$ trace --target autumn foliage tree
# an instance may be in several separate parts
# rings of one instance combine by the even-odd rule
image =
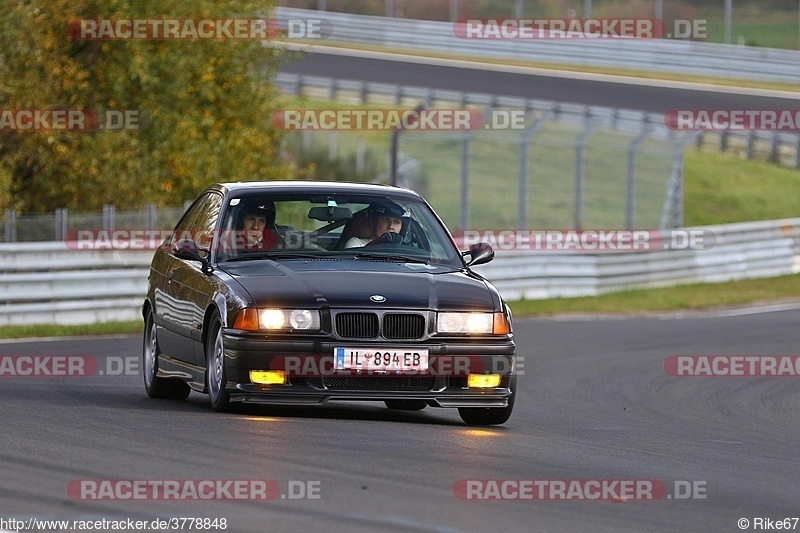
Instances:
[[[269,2],[240,0],[6,0],[0,6],[0,110],[66,109],[93,110],[101,116],[109,111],[136,111],[139,130],[51,131],[0,131],[0,208],[13,208],[25,212],[50,211],[55,208],[96,209],[107,203],[135,207],[147,203],[176,204],[193,197],[211,182],[272,179],[285,174],[278,160],[279,133],[270,125],[269,117],[279,105],[279,95],[272,81],[281,52],[259,40],[76,40],[67,31],[71,21],[78,19],[208,19],[267,17]]]

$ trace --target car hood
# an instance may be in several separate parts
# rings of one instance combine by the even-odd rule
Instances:
[[[492,293],[485,282],[478,276],[448,267],[411,263],[337,259],[283,261],[259,260],[226,265],[221,268],[243,286],[258,306],[355,308],[374,307],[385,309],[392,308],[451,310],[494,310]],[[384,296],[386,302],[376,303],[369,298],[374,295]]]

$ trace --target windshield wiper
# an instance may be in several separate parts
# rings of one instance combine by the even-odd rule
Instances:
[[[259,253],[250,253],[227,259],[230,262],[263,259],[287,259],[291,258],[306,259],[317,259],[324,256],[306,253],[275,252],[263,252]]]
[[[390,261],[400,261],[414,263],[419,263],[428,264],[429,260],[424,258],[409,256],[394,254],[384,254],[368,252],[353,252],[353,254],[356,258],[373,259],[380,259]]]

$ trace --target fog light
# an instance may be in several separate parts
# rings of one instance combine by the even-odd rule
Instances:
[[[285,371],[250,371],[250,378],[252,383],[257,384],[265,384],[269,385],[274,384],[285,384]]]
[[[468,388],[494,388],[499,386],[501,378],[500,374],[468,374]]]

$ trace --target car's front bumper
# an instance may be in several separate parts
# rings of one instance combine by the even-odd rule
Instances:
[[[334,401],[424,400],[433,407],[506,407],[512,392],[512,380],[515,370],[515,347],[512,339],[470,341],[466,340],[450,341],[429,340],[424,342],[379,342],[340,340],[333,340],[329,338],[275,339],[245,337],[224,332],[223,339],[228,390],[233,402],[288,405],[322,405]],[[429,370],[425,373],[406,375],[363,374],[354,372],[345,375],[332,371],[334,347],[353,347],[376,346],[426,348],[429,354]],[[291,357],[312,358],[316,364],[310,366],[316,371],[289,373],[285,384],[265,385],[251,383],[249,374],[251,370],[284,370],[286,359]],[[468,388],[467,373],[497,373],[501,375],[500,386],[493,388]],[[459,359],[466,364],[452,363]]]

